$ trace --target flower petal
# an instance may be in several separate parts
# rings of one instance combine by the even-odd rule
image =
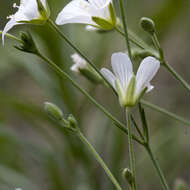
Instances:
[[[150,56],[144,59],[139,67],[138,72],[137,70],[136,81],[137,82],[136,85],[135,96],[138,96],[139,93],[147,87],[147,92],[151,90],[152,88],[150,84],[150,82],[157,72],[160,66],[160,62],[156,59],[154,57],[150,57]]]
[[[22,0],[20,4],[19,9],[15,14],[14,16],[16,21],[29,21],[35,19],[37,19],[40,15],[38,9],[36,0],[34,1],[35,0],[31,0],[25,1],[27,0]]]
[[[61,25],[69,23],[75,23],[90,24],[94,24],[94,23],[91,19],[91,15],[89,9],[91,9],[90,5],[87,1],[83,0],[73,0],[63,8],[63,9],[58,15],[56,20],[56,24]]]
[[[116,78],[113,74],[112,72],[105,68],[102,68],[100,72],[101,72],[101,73],[113,87],[114,89],[115,87],[115,82]]]
[[[16,25],[18,25],[22,23],[17,23],[13,17],[11,20],[9,20],[7,24],[6,24],[2,33],[2,43],[4,46],[4,38],[6,33],[12,28]]]
[[[118,79],[124,91],[125,91],[131,78],[133,73],[132,68],[132,64],[128,55],[124,53],[118,52],[120,53],[115,53],[112,55],[111,62],[112,68],[114,73]]]
[[[111,4],[112,0],[87,0],[91,3],[90,4],[99,9],[102,8],[104,8],[108,6],[110,2]]]

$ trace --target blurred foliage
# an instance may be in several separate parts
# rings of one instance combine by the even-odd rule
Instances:
[[[43,109],[43,102],[52,101],[63,109],[65,116],[71,113],[79,120],[80,126],[89,140],[96,148],[120,182],[126,185],[122,178],[122,169],[128,167],[127,138],[119,131],[111,127],[112,123],[80,94],[65,80],[61,79],[40,60],[34,56],[17,51],[13,48],[14,42],[7,39],[5,47],[0,47],[0,190],[10,190],[19,187],[25,190],[86,190],[115,189],[104,172],[82,144],[75,137],[61,130],[60,126],[48,118]],[[130,27],[141,37],[149,42],[149,38],[138,26],[140,16],[150,16],[156,23],[157,30],[162,38],[161,43],[166,53],[168,62],[186,79],[190,82],[189,74],[190,66],[188,62],[190,48],[189,44],[190,38],[190,24],[187,20],[190,16],[190,0],[160,0],[156,1],[146,0],[128,0],[127,4]],[[146,109],[152,138],[151,139],[155,153],[171,186],[178,177],[182,178],[190,185],[190,175],[189,128],[173,121],[157,113]],[[72,74],[69,68],[72,64],[70,54],[74,52],[47,26],[32,26],[27,25],[16,27],[10,32],[18,36],[19,31],[32,31],[41,50],[74,78],[83,86],[101,103],[122,120],[123,115],[116,98],[112,95],[110,90],[99,86],[95,86],[79,76]],[[85,31],[83,25],[65,25],[60,28],[96,63],[99,68],[103,65],[109,67],[110,57],[113,52],[125,50],[125,43],[121,36],[113,32],[99,34]],[[186,92],[165,70],[161,69],[154,82],[156,87],[147,99],[180,115],[189,116],[189,97]],[[137,165],[137,176],[139,189],[160,189],[159,180],[146,153],[139,145],[135,145]],[[1,14],[1,30],[6,22],[6,17],[13,12],[12,6],[13,2],[9,0],[1,0],[0,10]],[[58,0],[49,2],[52,12],[52,18],[55,19],[56,15],[68,1]],[[115,4],[118,11],[116,0]]]

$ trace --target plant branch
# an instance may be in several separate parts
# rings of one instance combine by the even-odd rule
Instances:
[[[103,160],[100,156],[96,151],[94,148],[89,142],[83,134],[79,131],[77,134],[77,135],[82,142],[86,145],[88,149],[93,155],[97,161],[102,167],[109,178],[112,182],[116,188],[118,190],[122,190],[122,189],[118,182],[109,169]]]

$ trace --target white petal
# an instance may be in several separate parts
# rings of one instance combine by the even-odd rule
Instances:
[[[5,26],[5,27],[2,33],[2,43],[4,46],[4,38],[6,33],[12,28],[16,25],[18,25],[22,23],[17,23],[13,17]]]
[[[136,78],[137,84],[136,82],[135,96],[138,96],[145,87],[148,87],[147,91],[148,90],[150,91],[152,87],[150,89],[150,82],[157,72],[160,66],[160,62],[156,59],[153,57],[148,57],[144,59],[139,67],[138,71],[137,72]]]
[[[89,25],[88,25],[84,28],[88,31],[97,31],[98,29],[99,28]]]
[[[112,68],[115,75],[118,79],[124,91],[125,91],[131,78],[133,73],[132,68],[132,64],[128,55],[124,53],[118,52],[120,53],[115,53],[112,55],[111,62]]]
[[[89,0],[90,4],[97,8],[104,8],[108,6],[110,2],[111,4],[112,0]]]
[[[101,73],[113,87],[114,89],[115,87],[115,82],[116,78],[111,71],[107,70],[109,69],[102,68],[100,72],[101,72]]]
[[[92,20],[91,19],[91,15],[89,10],[91,9],[90,5],[87,1],[83,0],[73,0],[63,8],[63,9],[58,15],[56,20],[56,24],[61,25],[69,23],[77,23],[90,24],[94,24]]]
[[[20,4],[19,9],[15,14],[14,16],[16,21],[28,21],[38,18],[40,15],[38,9],[36,0],[35,1],[33,0],[22,0]]]

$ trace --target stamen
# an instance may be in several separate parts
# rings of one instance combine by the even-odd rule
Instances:
[[[17,3],[14,3],[13,6],[13,8],[18,8],[20,7],[15,4]]]
[[[7,19],[12,19],[14,15],[9,15],[8,17],[7,15]]]

